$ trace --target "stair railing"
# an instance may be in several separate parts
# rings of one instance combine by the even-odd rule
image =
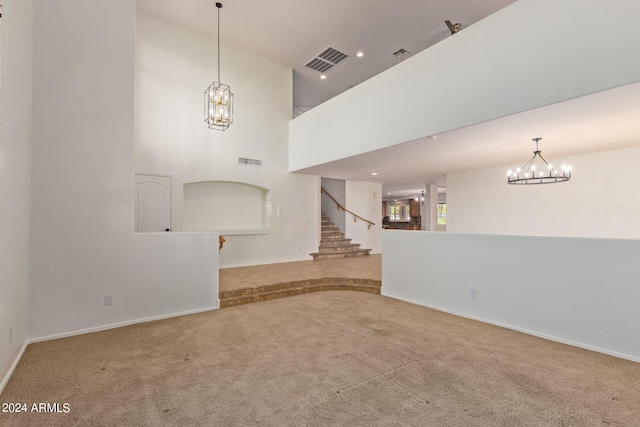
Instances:
[[[335,198],[322,187],[321,188],[321,192],[327,195],[336,205],[338,209],[338,210],[342,210],[352,215],[353,217],[354,222],[357,222],[357,218],[364,222],[368,223],[367,228],[368,229],[370,229],[372,225],[375,225],[375,223],[368,220],[356,214],[342,206]]]

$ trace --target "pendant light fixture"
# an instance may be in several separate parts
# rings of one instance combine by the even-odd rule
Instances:
[[[536,149],[533,155],[523,166],[507,172],[508,184],[526,185],[539,184],[546,184],[564,182],[571,180],[571,167],[563,164],[559,170],[555,168],[543,158],[539,149],[538,144],[542,138],[533,138],[536,144]]]
[[[222,6],[221,2],[216,2],[217,12],[217,31],[218,35],[217,40],[217,81],[215,81],[204,91],[204,106],[205,122],[207,122],[209,128],[223,131],[226,130],[233,121],[233,96],[228,85],[222,84],[220,80],[220,10]]]

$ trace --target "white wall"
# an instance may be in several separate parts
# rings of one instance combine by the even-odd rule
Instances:
[[[267,226],[266,219],[266,213],[267,203],[271,203],[268,197],[268,191],[260,187],[239,183],[215,181],[196,182],[183,185],[183,206],[184,210],[183,223],[184,229],[188,231],[217,230],[221,233],[232,233],[258,231],[266,230]]]
[[[29,204],[31,135],[32,55],[33,6],[32,0],[3,0],[2,46],[2,67],[0,149],[0,233],[0,394],[27,343],[29,262]],[[9,333],[11,328],[13,337],[10,341]]]
[[[349,181],[346,181],[346,200],[347,204],[346,208],[366,219],[376,224],[368,228],[369,224],[359,219],[354,222],[353,216],[348,213],[346,215],[346,237],[352,238],[352,243],[360,243],[362,249],[372,249],[372,253],[381,253],[382,213],[382,185],[378,183]]]
[[[555,184],[522,186],[506,184],[506,171],[519,165],[508,165],[492,168],[452,173],[447,175],[447,187],[448,231],[466,233],[518,234],[640,239],[640,200],[637,196],[640,185],[640,147],[629,148],[561,158],[547,159],[551,164],[569,164],[574,168],[571,181]],[[528,158],[527,153],[523,153],[523,162]]]
[[[637,17],[640,13],[640,2],[633,0],[602,1],[598,0],[520,0],[433,46],[292,120],[290,124],[290,170],[297,170],[509,115],[638,81],[640,77],[640,56],[629,54],[636,51],[640,33]],[[611,28],[625,28],[623,35]]]
[[[473,235],[429,232],[414,233],[386,230],[383,236],[382,294],[429,307],[573,345],[640,362],[640,342],[638,336],[640,293],[638,286],[640,282],[640,240],[593,239],[526,236]],[[472,298],[472,289],[476,291],[476,298]]]
[[[321,195],[321,211],[330,218],[342,233],[346,233],[345,222],[345,211],[339,210],[335,203],[331,200],[327,194],[323,193]],[[329,194],[343,206],[346,207],[345,180],[326,178],[321,178],[321,185]]]
[[[137,18],[136,51],[136,171],[169,174],[174,177],[174,230],[182,230],[182,187],[184,183],[215,180],[241,182],[269,189],[271,198],[270,233],[255,235],[224,235],[226,242],[220,256],[220,265],[226,267],[310,259],[309,254],[317,250],[319,214],[318,203],[318,177],[288,173],[287,155],[288,145],[288,124],[292,111],[292,69],[221,44],[221,81],[230,86],[234,96],[234,123],[224,132],[208,129],[204,121],[203,92],[216,77],[215,41],[140,13]],[[262,160],[262,167],[238,165],[238,157]]]
[[[438,200],[437,185],[427,185],[425,189],[425,201],[424,206],[421,206],[421,229],[427,231],[438,231],[437,218],[437,208]]]
[[[40,340],[190,312],[212,309],[218,306],[218,243],[216,233],[166,233],[133,235],[134,172],[134,86],[135,2],[68,0],[61,2],[34,0],[33,58],[33,122],[31,196],[31,261],[29,299],[29,340]],[[105,306],[104,295],[113,295],[113,305]]]

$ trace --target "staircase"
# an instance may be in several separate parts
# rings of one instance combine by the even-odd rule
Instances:
[[[310,253],[314,260],[356,257],[369,255],[372,249],[361,249],[360,244],[352,243],[350,238],[345,238],[343,233],[335,226],[325,214],[322,214],[321,223],[321,236],[319,252]]]

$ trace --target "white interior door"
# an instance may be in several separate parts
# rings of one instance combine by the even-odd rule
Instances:
[[[134,232],[159,232],[171,230],[171,177],[154,175],[135,174],[135,217]]]

